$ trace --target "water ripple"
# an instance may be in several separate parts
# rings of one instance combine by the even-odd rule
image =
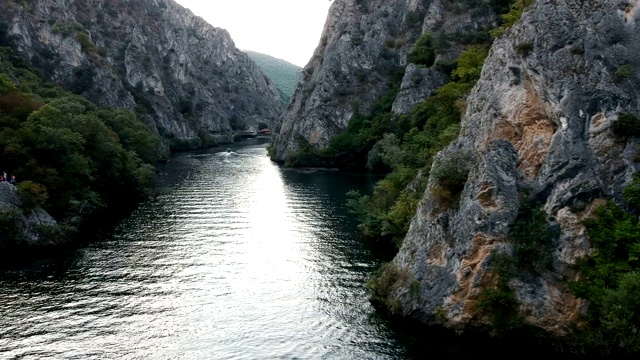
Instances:
[[[355,185],[335,173],[307,173],[278,168],[265,157],[264,145],[237,148],[238,156],[218,155],[216,151],[178,155],[159,170],[158,192],[118,226],[110,236],[68,255],[7,272],[0,279],[0,357],[20,359],[62,358],[67,359],[121,358],[128,359],[299,359],[404,358],[404,350],[387,328],[374,317],[363,285],[368,274],[378,263],[354,238],[354,223],[344,208],[344,193]]]

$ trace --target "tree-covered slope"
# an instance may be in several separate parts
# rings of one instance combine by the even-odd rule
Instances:
[[[17,189],[14,189],[21,201],[8,204],[0,201],[0,249],[24,245],[56,244],[65,240],[90,216],[102,214],[108,209],[110,213],[141,198],[154,171],[153,165],[164,153],[159,136],[153,134],[134,113],[123,109],[101,108],[81,96],[73,94],[56,85],[47,82],[9,47],[0,47],[0,170],[17,179]],[[56,219],[58,226],[41,226],[29,220],[36,211],[45,210]]]
[[[246,51],[247,55],[257,64],[276,86],[280,95],[284,106],[288,103],[295,90],[296,85],[300,81],[302,68],[283,60],[264,54],[251,51]]]

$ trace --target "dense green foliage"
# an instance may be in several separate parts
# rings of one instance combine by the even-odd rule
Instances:
[[[281,97],[283,106],[287,105],[294,92],[298,82],[300,81],[302,68],[286,61],[263,54],[251,51],[246,51],[247,55],[258,65],[267,77],[273,81]]]
[[[558,229],[550,226],[547,221],[545,212],[539,208],[534,208],[529,203],[525,201],[518,213],[517,219],[509,233],[509,240],[514,246],[514,262],[520,273],[527,272],[539,272],[552,268],[552,262],[551,253],[553,250],[553,239],[558,237],[559,233]]]
[[[390,300],[390,295],[394,285],[398,282],[402,282],[407,280],[406,274],[401,273],[393,263],[389,262],[381,266],[371,278],[367,281],[366,285],[370,292],[370,299],[375,304],[384,306],[392,312],[398,310],[399,306],[397,302]]]
[[[26,180],[17,185],[17,192],[22,202],[22,208],[25,210],[31,210],[44,205],[48,197],[48,195],[45,187],[42,185],[29,180]]]
[[[427,32],[421,36],[415,44],[411,51],[407,57],[407,63],[413,63],[417,65],[421,65],[429,67],[433,65],[435,61],[436,52],[435,51],[431,34]]]
[[[151,134],[147,127],[137,119],[135,115],[125,110],[101,109],[85,99],[44,81],[8,48],[0,48],[0,155],[2,170],[18,177],[18,193],[22,198],[24,211],[41,205],[59,221],[77,224],[79,220],[109,206],[118,206],[138,199],[143,193],[147,183],[154,170],[150,164],[158,160],[162,151],[160,138]]]
[[[457,137],[465,98],[479,77],[488,48],[481,46],[470,46],[459,58],[457,67],[452,73],[453,80],[437,90],[436,94],[416,106],[409,115],[396,117],[386,114],[377,117],[388,121],[373,122],[379,126],[375,132],[367,131],[376,135],[368,155],[367,163],[370,169],[385,168],[392,170],[389,175],[377,183],[371,196],[363,196],[355,192],[351,193],[350,208],[361,220],[360,228],[364,235],[381,243],[400,245],[408,229],[410,220],[425,189],[427,177],[433,157],[442,149]],[[435,170],[440,174],[437,188],[443,190],[441,193],[448,198],[447,203],[451,204],[462,189],[470,166],[468,155],[460,154],[440,163]]]
[[[572,284],[572,289],[577,296],[590,301],[588,317],[591,327],[582,334],[587,346],[597,347],[604,352],[615,351],[640,352],[640,224],[637,215],[628,212],[611,203],[597,209],[594,217],[583,221],[594,250],[592,254],[579,264],[579,269],[584,279]],[[640,184],[640,179],[636,178],[630,185],[637,189]],[[625,193],[625,195],[636,195],[634,191]],[[626,200],[636,202],[636,198]]]
[[[287,161],[286,166],[315,166],[319,165],[337,167],[344,171],[363,172],[367,171],[367,160],[369,152],[380,139],[395,126],[396,118],[391,112],[391,107],[398,91],[398,86],[392,86],[388,91],[373,107],[372,113],[368,116],[357,114],[352,118],[347,128],[341,133],[333,137],[326,149],[319,149],[311,145],[302,137],[296,139],[300,149]],[[369,169],[375,172],[386,172],[389,168],[378,169],[377,165]]]
[[[619,136],[624,137],[636,137],[640,136],[640,118],[632,114],[627,113],[619,115],[618,119],[613,122],[611,128],[614,133]]]
[[[512,26],[521,18],[524,11],[529,5],[533,4],[534,0],[515,0],[510,4],[508,12],[500,15],[501,25],[490,32],[493,37],[498,37],[504,34],[506,30]]]

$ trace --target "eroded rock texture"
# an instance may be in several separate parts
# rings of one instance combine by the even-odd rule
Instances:
[[[404,114],[449,79],[444,74],[434,69],[426,69],[415,66],[407,68],[407,56],[417,39],[422,33],[443,34],[461,38],[492,25],[496,18],[488,2],[482,2],[471,5],[464,1],[456,2],[436,0],[338,0],[331,6],[320,43],[312,58],[303,71],[303,78],[282,117],[282,129],[276,142],[277,152],[274,160],[283,162],[295,155],[300,146],[308,144],[318,148],[325,148],[332,137],[343,131],[356,112],[368,116],[378,100],[389,93],[392,88],[402,83],[401,90],[394,104],[394,112]],[[438,55],[439,61],[455,59],[461,50],[460,46],[453,43]]]
[[[567,284],[578,276],[572,265],[591,250],[581,221],[608,198],[619,202],[622,188],[637,170],[638,141],[614,136],[610,125],[622,113],[638,114],[640,81],[640,7],[638,1],[615,1],[539,0],[526,11],[521,20],[494,43],[479,81],[470,96],[459,139],[438,155],[439,162],[457,153],[468,154],[475,161],[458,203],[448,207],[439,206],[433,195],[436,186],[432,178],[400,251],[391,264],[396,282],[390,289],[387,301],[400,314],[416,316],[426,322],[439,322],[453,328],[487,324],[488,318],[479,313],[475,305],[481,292],[495,284],[496,276],[491,253],[513,253],[513,246],[506,238],[515,220],[524,195],[541,204],[551,226],[560,230],[552,246],[552,268],[509,280],[509,285],[515,290],[519,313],[527,323],[557,334],[564,334],[577,322],[586,305],[570,293]]]

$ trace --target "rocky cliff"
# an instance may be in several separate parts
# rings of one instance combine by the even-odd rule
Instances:
[[[479,80],[468,100],[460,137],[437,156],[434,168],[461,154],[473,160],[459,202],[443,207],[436,198],[438,183],[432,176],[400,251],[383,274],[390,282],[386,302],[396,313],[457,329],[488,324],[489,318],[478,310],[478,299],[484,291],[495,286],[497,279],[495,254],[514,254],[514,245],[507,237],[527,199],[542,207],[548,227],[555,231],[549,250],[550,265],[507,280],[515,293],[516,311],[525,323],[561,335],[579,323],[587,304],[570,293],[568,283],[579,278],[574,264],[592,250],[581,221],[590,215],[595,207],[610,198],[621,204],[621,190],[638,170],[638,139],[615,136],[610,126],[622,114],[638,114],[640,110],[640,33],[639,29],[640,3],[636,0],[599,0],[587,2],[572,0],[538,0],[526,10],[520,21],[494,42]]]
[[[394,95],[400,90],[393,107],[395,113],[404,114],[447,81],[447,76],[440,70],[414,66],[407,68],[407,57],[419,36],[424,33],[430,33],[441,39],[447,37],[457,39],[438,51],[436,63],[444,64],[456,58],[462,47],[455,42],[463,43],[473,41],[473,36],[494,24],[496,18],[494,10],[487,1],[411,0],[336,0],[331,7],[320,42],[312,58],[303,71],[303,77],[282,117],[282,129],[276,143],[275,161],[285,162],[292,157],[301,146],[308,144],[320,149],[326,148],[330,139],[345,129],[355,114],[369,115],[383,96]]]
[[[0,5],[0,30],[3,44],[13,47],[50,80],[76,93],[86,96],[100,106],[128,108],[137,112],[160,135],[172,140],[175,147],[197,147],[235,129],[256,128],[260,121],[275,127],[281,111],[279,95],[272,82],[268,80],[248,56],[236,48],[227,31],[212,26],[171,0],[47,0],[23,1],[1,0]]]
[[[23,246],[38,247],[53,245],[64,242],[64,239],[53,237],[48,237],[44,235],[42,229],[53,227],[58,223],[45,211],[39,207],[34,209],[24,210],[22,207],[22,202],[18,196],[16,187],[7,182],[0,182],[0,225],[4,231],[0,235],[0,249],[17,245]]]

